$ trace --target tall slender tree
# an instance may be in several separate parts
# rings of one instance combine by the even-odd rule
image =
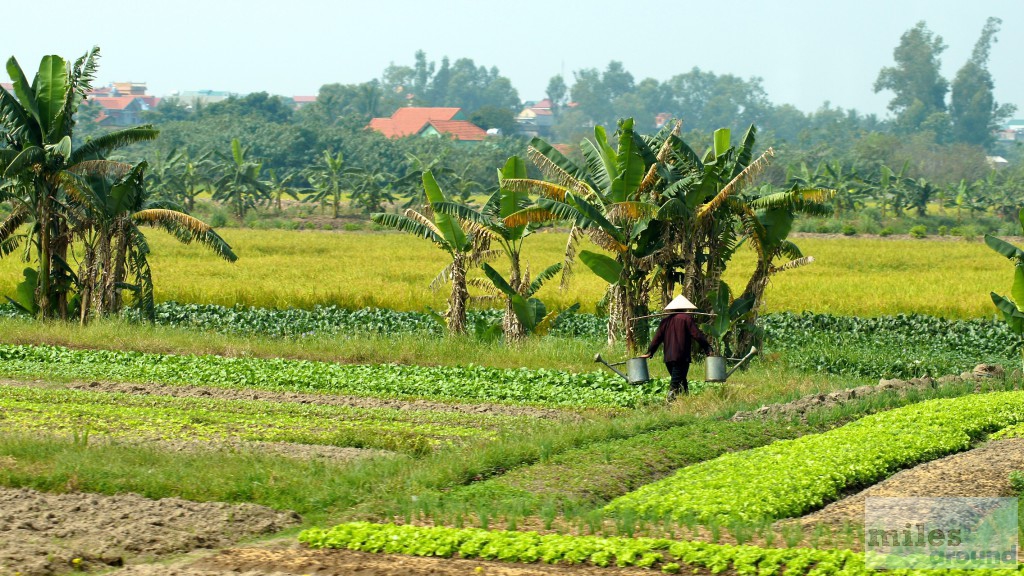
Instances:
[[[994,82],[987,67],[991,46],[995,42],[1001,23],[999,18],[989,17],[972,52],[971,57],[957,73],[952,84],[950,109],[954,139],[965,143],[988,147],[994,140],[994,132],[1001,121],[1010,117],[1017,108],[1008,104],[1000,105],[993,99]]]
[[[901,36],[900,44],[893,51],[895,66],[882,68],[874,85],[874,92],[889,90],[895,94],[887,108],[896,115],[896,127],[900,132],[909,133],[919,130],[924,125],[936,126],[942,122],[946,112],[945,96],[949,89],[949,83],[941,74],[941,54],[947,48],[942,38],[928,29],[923,20]]]

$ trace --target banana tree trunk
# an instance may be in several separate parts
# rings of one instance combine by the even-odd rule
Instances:
[[[502,325],[503,335],[506,342],[511,343],[519,342],[525,339],[526,335],[526,330],[513,309],[511,298],[506,298],[505,310],[502,321]],[[511,264],[510,279],[509,284],[517,293],[522,294],[524,290],[520,267],[519,254],[513,254],[510,256]]]
[[[453,335],[461,335],[466,333],[466,307],[469,295],[466,285],[466,256],[460,253],[454,253],[453,264],[451,272],[451,278],[452,286],[446,314],[446,319],[449,333]]]
[[[649,297],[645,271],[639,269],[633,264],[627,263],[623,273],[626,277],[623,281],[624,285],[624,310],[623,321],[627,352],[630,356],[634,356],[646,349],[649,342],[649,320],[643,317],[647,315]]]
[[[94,243],[85,242],[83,262],[79,272],[79,277],[81,285],[79,319],[81,325],[86,325],[89,319],[94,290],[95,278],[96,253]]]
[[[108,313],[116,313],[121,309],[122,301],[122,290],[117,286],[125,280],[128,237],[125,222],[119,222],[116,226],[116,249],[113,256],[113,273],[110,278],[109,291],[109,306]]]
[[[45,188],[40,191],[42,196],[39,200],[37,210],[40,234],[39,241],[39,271],[35,296],[36,303],[42,318],[52,318],[51,301],[51,259],[50,222],[49,189]]]
[[[109,306],[108,290],[107,286],[110,281],[111,269],[111,241],[109,228],[105,227],[100,231],[95,254],[95,261],[92,268],[91,278],[93,299],[92,307],[96,314],[104,314]]]
[[[754,297],[754,303],[748,316],[743,322],[734,328],[736,346],[735,350],[741,354],[752,346],[762,347],[755,326],[764,300],[763,296],[768,284],[770,273],[770,264],[760,259],[740,298]]]
[[[608,292],[608,313],[607,336],[607,343],[609,347],[616,345],[625,332],[625,315],[627,307],[625,295],[625,290],[618,283],[609,287]]]
[[[60,275],[60,282],[51,288],[53,302],[56,312],[56,316],[62,320],[68,320],[68,296],[71,289],[71,277],[61,268]],[[64,220],[55,218],[53,222],[54,228],[52,239],[53,245],[51,257],[54,262],[60,261],[66,263],[68,259],[67,255],[69,248],[69,232],[68,227]]]

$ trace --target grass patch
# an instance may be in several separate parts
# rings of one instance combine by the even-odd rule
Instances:
[[[362,489],[361,470],[383,465],[398,468],[405,457],[391,457],[392,462],[357,461],[342,465],[319,460],[304,461],[278,456],[226,451],[172,453],[153,448],[112,443],[94,444],[49,436],[0,433],[0,453],[4,461],[0,469],[0,484],[11,487],[23,487],[58,493],[74,491],[114,494],[132,492],[151,498],[177,497],[202,502],[251,502],[282,510],[292,510],[302,514],[307,522],[320,522],[353,501],[353,495]]]

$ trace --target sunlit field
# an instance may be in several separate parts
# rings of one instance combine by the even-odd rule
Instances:
[[[222,232],[240,257],[236,264],[225,263],[198,246],[183,246],[161,232],[149,232],[157,300],[271,307],[310,307],[319,303],[348,307],[378,306],[403,310],[444,309],[447,291],[432,292],[427,286],[444,264],[448,255],[425,240],[390,232],[333,232],[229,229]],[[1008,293],[1012,279],[1012,267],[980,241],[894,240],[850,238],[835,239],[799,238],[797,244],[817,261],[812,265],[777,275],[767,293],[768,311],[803,311],[864,316],[915,312],[957,318],[990,316],[995,312],[988,292]],[[556,278],[538,294],[551,307],[563,307],[579,302],[583,311],[592,311],[604,292],[603,283],[579,262],[568,291],[560,292]],[[561,260],[567,234],[547,231],[527,239],[524,256],[534,273]],[[12,294],[25,265],[13,256],[0,260],[0,294]],[[753,252],[742,247],[726,276],[737,291],[753,261]]]

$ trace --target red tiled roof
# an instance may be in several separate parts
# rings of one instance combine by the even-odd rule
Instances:
[[[427,123],[432,126],[440,133],[454,137],[454,139],[462,141],[480,141],[485,139],[487,135],[485,130],[468,121],[458,120],[433,120]]]
[[[123,110],[129,105],[137,99],[144,99],[137,96],[123,96],[119,97],[99,97],[91,98],[90,100],[95,102],[105,109],[112,110]]]
[[[316,101],[317,96],[313,95],[314,96],[293,96],[292,98],[293,102],[298,103],[311,103]]]
[[[552,107],[552,103],[550,99],[546,98],[536,103],[530,107],[535,109],[539,108],[544,109],[549,109]]]
[[[389,118],[375,118],[370,121],[368,127],[376,130],[388,137],[402,137],[419,133],[428,122],[437,121],[449,121],[460,112],[460,108],[424,107],[405,107],[399,109]]]
[[[540,108],[534,107],[530,109],[538,116],[549,116],[553,115],[551,110],[546,108]]]

